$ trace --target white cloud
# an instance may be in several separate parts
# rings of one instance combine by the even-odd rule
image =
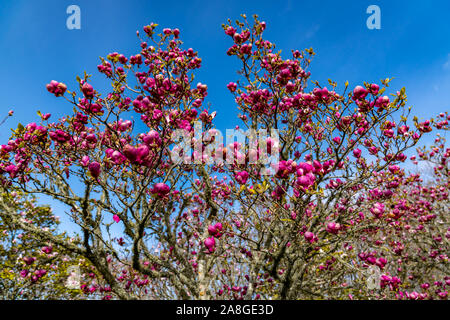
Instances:
[[[319,30],[320,29],[320,25],[316,24],[308,30],[306,32],[304,35],[304,40],[308,40],[314,37]]]
[[[447,59],[443,66],[444,69],[450,69],[450,54],[448,54]]]

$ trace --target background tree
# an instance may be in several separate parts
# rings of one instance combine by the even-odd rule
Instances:
[[[69,267],[76,266],[83,272],[90,271],[89,264],[81,257],[72,254],[56,243],[40,237],[41,232],[51,233],[57,240],[62,239],[76,244],[77,240],[69,238],[65,233],[58,230],[59,219],[53,215],[51,209],[47,206],[40,206],[36,204],[36,199],[16,191],[9,192],[2,189],[0,204],[1,213],[0,218],[0,263],[1,267],[0,280],[0,297],[7,300],[24,299],[63,299],[84,298],[80,288],[70,289],[67,285],[67,280],[69,276]],[[80,281],[85,280],[80,277]]]

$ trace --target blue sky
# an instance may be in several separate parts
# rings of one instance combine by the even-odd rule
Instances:
[[[116,51],[129,55],[138,51],[138,40],[134,32],[152,21],[163,27],[178,27],[186,46],[199,51],[204,63],[196,78],[209,86],[209,100],[218,112],[217,120],[220,127],[232,127],[236,124],[234,99],[225,88],[226,83],[236,79],[237,61],[225,53],[231,43],[220,28],[227,18],[236,19],[242,12],[250,16],[256,12],[268,25],[266,37],[284,51],[313,47],[317,54],[311,66],[312,78],[323,83],[330,78],[342,84],[347,80],[353,85],[394,76],[393,88],[406,87],[410,103],[420,117],[450,109],[450,24],[448,20],[450,1],[324,1],[240,1],[120,1],[48,0],[38,1],[2,0],[0,6],[0,57],[2,72],[0,79],[0,115],[14,108],[15,116],[9,119],[5,127],[14,127],[19,121],[25,124],[36,119],[36,110],[62,115],[70,110],[63,100],[55,98],[45,90],[45,84],[53,79],[65,82],[69,88],[75,87],[75,76],[87,72],[94,75],[93,83],[105,84],[104,76],[97,72],[98,57]],[[81,30],[67,30],[66,25],[66,9],[71,3],[81,7]],[[366,9],[372,3],[381,8],[381,30],[369,30],[366,26]],[[1,131],[0,139],[7,139],[8,132]]]
[[[0,59],[1,65],[0,90],[0,118],[13,108],[15,117],[8,119],[0,132],[1,143],[7,142],[10,127],[38,120],[35,111],[50,112],[56,117],[71,112],[71,106],[47,92],[44,85],[53,79],[66,83],[70,89],[76,86],[75,76],[87,72],[94,75],[93,84],[105,86],[104,75],[98,73],[96,67],[100,57],[116,51],[129,55],[137,53],[140,45],[134,33],[152,21],[163,27],[179,27],[186,48],[191,47],[198,51],[203,61],[201,70],[197,74],[197,80],[209,86],[208,100],[217,112],[216,123],[220,129],[233,128],[237,123],[234,99],[225,86],[229,82],[237,79],[236,71],[239,66],[235,59],[225,54],[231,42],[220,27],[228,18],[237,19],[242,12],[250,16],[256,12],[267,24],[266,38],[276,43],[278,48],[287,53],[292,49],[314,48],[317,54],[311,66],[312,78],[325,84],[328,77],[341,84],[348,80],[351,86],[395,76],[392,87],[399,90],[404,85],[415,114],[423,118],[450,109],[450,7],[450,1],[298,1],[177,1],[160,1],[48,0],[36,1],[0,0]],[[81,30],[67,30],[66,25],[66,8],[73,3],[81,8]],[[370,30],[366,27],[367,7],[374,4],[381,8],[381,30]]]

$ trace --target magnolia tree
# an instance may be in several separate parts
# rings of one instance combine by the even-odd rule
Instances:
[[[113,91],[102,94],[95,89],[88,74],[78,79],[80,95],[61,82],[52,81],[46,86],[49,92],[73,105],[73,112],[52,123],[50,114],[39,114],[41,122],[18,126],[9,142],[0,149],[3,188],[50,197],[66,206],[68,215],[81,232],[76,242],[40,228],[36,221],[25,221],[10,210],[2,211],[2,216],[43,241],[57,245],[74,255],[85,259],[94,276],[80,290],[97,298],[144,299],[404,299],[445,299],[450,281],[449,267],[448,164],[449,150],[440,136],[431,152],[419,149],[419,160],[435,164],[433,174],[426,177],[405,173],[406,152],[434,127],[446,131],[449,118],[447,114],[422,122],[408,117],[412,108],[407,108],[404,88],[389,97],[384,94],[391,80],[359,85],[350,91],[347,82],[339,94],[336,83],[329,81],[328,88],[310,80],[309,66],[314,50],[293,51],[286,60],[263,35],[266,25],[255,16],[251,25],[244,15],[242,20],[222,26],[231,43],[227,53],[242,62],[239,79],[226,85],[237,103],[242,130],[232,133],[239,140],[223,142],[223,136],[213,123],[215,114],[204,107],[209,88],[203,83],[194,84],[194,71],[201,67],[201,60],[192,48],[183,49],[179,29],[164,29],[157,35],[157,24],[145,25],[139,53],[130,57],[114,52],[101,61],[97,69],[111,81]]]

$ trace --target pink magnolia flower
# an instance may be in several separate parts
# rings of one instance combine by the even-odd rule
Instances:
[[[409,130],[409,126],[405,125],[403,125],[398,128],[398,133],[402,135],[406,135],[407,134]]]
[[[136,161],[138,156],[138,152],[136,148],[128,144],[124,146],[123,153],[127,159],[131,162],[135,162]]]
[[[297,165],[297,173],[298,175],[302,175],[313,171],[314,169],[313,165],[312,165],[309,163],[306,162],[302,162]],[[299,170],[303,170],[304,171],[299,171]]]
[[[375,155],[379,152],[379,149],[377,147],[373,146],[372,146],[368,149],[370,154]]]
[[[89,83],[84,83],[82,86],[81,90],[84,95],[87,99],[90,99],[94,97],[94,90],[92,86],[93,85],[87,84]]]
[[[119,223],[121,221],[118,215],[113,215],[113,220],[117,223]]]
[[[82,166],[86,167],[87,166],[89,165],[90,158],[88,157],[90,156],[83,156],[80,162]]]
[[[278,200],[279,199],[286,193],[284,189],[282,187],[278,186],[276,186],[274,190],[271,193],[271,195],[273,198]]]
[[[237,84],[232,82],[231,82],[229,83],[228,83],[227,87],[230,91],[231,92],[235,92],[237,88]]]
[[[29,272],[27,269],[22,270],[20,271],[20,275],[22,278],[26,278],[28,276]]]
[[[163,197],[169,193],[170,189],[170,187],[164,183],[158,183],[156,184],[155,184],[152,190],[152,193],[158,195],[159,197]]]
[[[379,91],[379,86],[376,84],[371,84],[370,87],[370,91],[373,95],[377,95]]]
[[[394,135],[394,131],[391,129],[387,129],[383,131],[383,135],[385,135],[387,137],[392,138]]]
[[[417,300],[419,296],[420,295],[416,292],[414,291],[410,293],[409,294],[409,299],[413,300]]]
[[[329,223],[328,223],[326,227],[326,231],[333,234],[337,234],[339,231],[341,227],[339,223],[331,222]]]
[[[310,186],[311,185],[311,181],[309,177],[305,175],[304,176],[300,176],[297,180],[297,183],[301,186],[306,188]]]
[[[100,174],[101,170],[101,166],[97,161],[90,163],[88,167],[89,171],[94,178],[98,178]]]
[[[373,208],[370,209],[371,213],[376,217],[380,219],[383,214],[385,210],[385,205],[382,203],[378,202],[376,203],[375,203]]]
[[[385,258],[381,257],[377,259],[376,258],[375,264],[381,268],[382,270],[387,263],[387,260]]]
[[[244,184],[247,182],[249,175],[247,171],[243,171],[236,173],[235,178],[238,182],[239,183],[243,185]]]
[[[442,291],[438,293],[438,296],[442,299],[446,299],[448,295],[448,292],[446,291]]]
[[[23,261],[28,265],[30,265],[37,259],[34,257],[26,257],[24,259],[23,257]]]
[[[230,36],[234,36],[234,35],[236,32],[235,28],[234,28],[230,26],[226,28],[225,33],[226,34]]]
[[[210,225],[208,228],[208,232],[210,235],[215,237],[218,238],[223,234],[221,234],[222,228],[223,228],[222,223],[219,222],[214,225]]]
[[[63,83],[58,82],[54,80],[53,80],[48,84],[46,86],[47,90],[51,93],[52,93],[57,97],[64,95],[65,91],[67,90],[67,86]]]
[[[361,156],[362,151],[358,148],[357,148],[353,150],[353,154],[355,158],[360,158]]]
[[[41,249],[44,253],[49,254],[53,251],[53,248],[50,246],[43,246],[45,247],[41,247],[43,248]]]
[[[308,231],[304,233],[304,237],[308,242],[313,243],[315,241],[317,241],[317,237],[312,232]]]
[[[361,100],[365,98],[369,92],[368,91],[368,90],[361,86],[356,86],[353,91],[353,95],[354,99],[359,100]]]
[[[152,147],[155,147],[161,144],[161,140],[158,132],[154,130],[151,130],[148,134],[144,135],[142,139],[144,143]]]
[[[400,167],[396,165],[390,165],[388,168],[391,173],[395,173],[399,171],[400,169]]]
[[[137,155],[137,161],[141,163],[149,154],[149,149],[147,145],[143,144],[144,145],[140,145],[137,149],[136,147]]]
[[[35,271],[35,275],[39,278],[40,278],[47,274],[47,270],[43,269],[40,269]]]
[[[207,248],[210,253],[211,253],[215,251],[215,241],[214,237],[210,237],[206,239],[205,238],[204,243],[205,247]]]
[[[333,137],[333,141],[335,144],[339,144],[341,142],[341,138],[339,137],[335,137],[334,139]]]

